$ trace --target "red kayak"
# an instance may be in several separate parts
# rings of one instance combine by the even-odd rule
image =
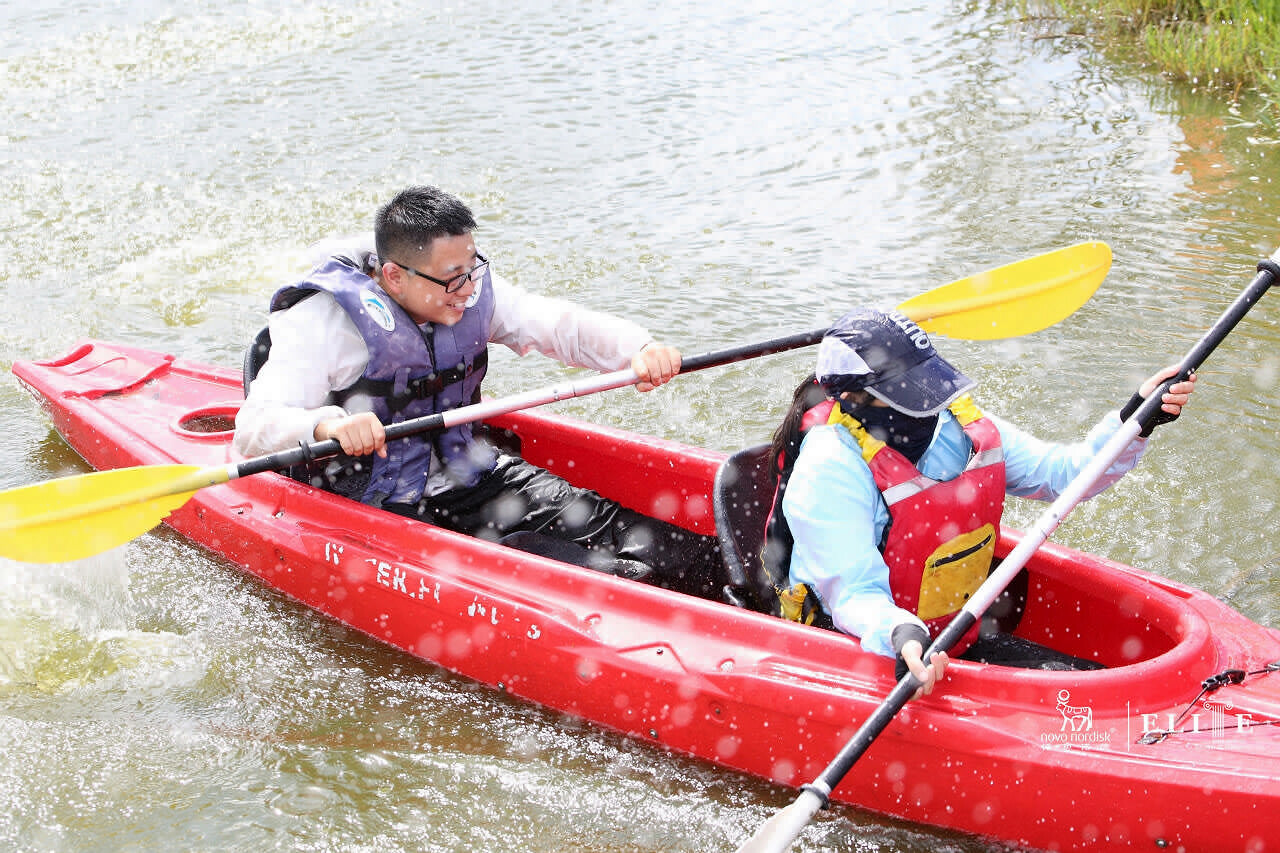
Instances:
[[[272,472],[201,489],[166,520],[173,528],[312,608],[372,637],[490,686],[675,751],[791,786],[817,774],[895,685],[891,660],[862,652],[853,638],[599,573],[393,516]],[[1028,563],[1018,594],[1006,598],[998,625],[1019,641],[1090,663],[1095,669],[1045,669],[955,661],[940,689],[904,709],[835,790],[832,798],[885,814],[1045,850],[1280,851],[1280,632],[1257,625],[1199,590],[1074,550],[1045,544]],[[14,374],[41,400],[61,434],[93,467],[229,463],[234,415],[243,396],[241,373],[125,346],[87,341],[56,361],[15,363]],[[494,418],[487,425],[526,459],[649,514],[710,535],[732,477],[715,477],[727,460],[719,453],[560,417],[526,412]],[[1020,534],[1005,529],[997,554],[1008,554]]]

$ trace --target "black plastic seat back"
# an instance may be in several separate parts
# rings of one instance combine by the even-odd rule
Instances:
[[[246,349],[243,362],[242,375],[243,390],[246,397],[248,396],[250,385],[267,359],[271,346],[271,338],[269,328],[263,327]]]
[[[760,445],[739,451],[725,460],[717,471],[713,489],[713,511],[727,580],[726,597],[741,606],[764,612],[772,612],[776,596],[761,559],[766,527],[776,488],[776,476],[770,463],[770,445]]]

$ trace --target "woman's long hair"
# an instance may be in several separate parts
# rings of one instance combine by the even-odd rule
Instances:
[[[795,388],[791,405],[786,414],[774,433],[771,445],[771,462],[779,473],[789,468],[798,454],[802,435],[803,418],[806,412],[824,400],[828,393],[817,383],[816,375],[811,373]]]
[[[828,387],[818,383],[815,374],[811,374],[794,389],[792,404],[772,437],[771,450],[771,459],[778,473],[788,470],[796,459],[803,436],[803,421],[806,413],[829,397],[839,396],[841,405],[849,412],[849,407],[864,405],[871,401],[871,395],[863,389],[840,392],[838,383]],[[837,382],[843,377],[832,377]],[[848,381],[857,377],[844,377]]]

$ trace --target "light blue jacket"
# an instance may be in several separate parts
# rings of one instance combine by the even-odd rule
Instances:
[[[890,635],[894,627],[907,622],[924,626],[916,616],[895,606],[889,587],[889,571],[878,548],[891,517],[853,435],[841,425],[822,425],[808,430],[785,492],[783,510],[795,541],[790,562],[790,582],[808,584],[840,630],[858,637],[866,650],[893,657]],[[1000,432],[1005,460],[1007,492],[1012,495],[1052,502],[1120,427],[1119,413],[1112,411],[1091,429],[1084,441],[1069,445],[1045,442],[996,417],[988,415]],[[923,475],[942,481],[956,478],[969,458],[971,443],[952,414],[943,410],[932,442],[917,466]],[[1103,491],[1136,465],[1148,441],[1139,437],[1088,493],[1089,498]]]

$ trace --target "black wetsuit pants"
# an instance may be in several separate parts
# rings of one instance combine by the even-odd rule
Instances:
[[[384,509],[492,541],[702,597],[719,599],[723,573],[718,543],[713,536],[701,535],[630,510],[592,491],[578,487],[519,458],[503,456],[495,469],[471,487],[454,489],[413,504],[384,504]]]

